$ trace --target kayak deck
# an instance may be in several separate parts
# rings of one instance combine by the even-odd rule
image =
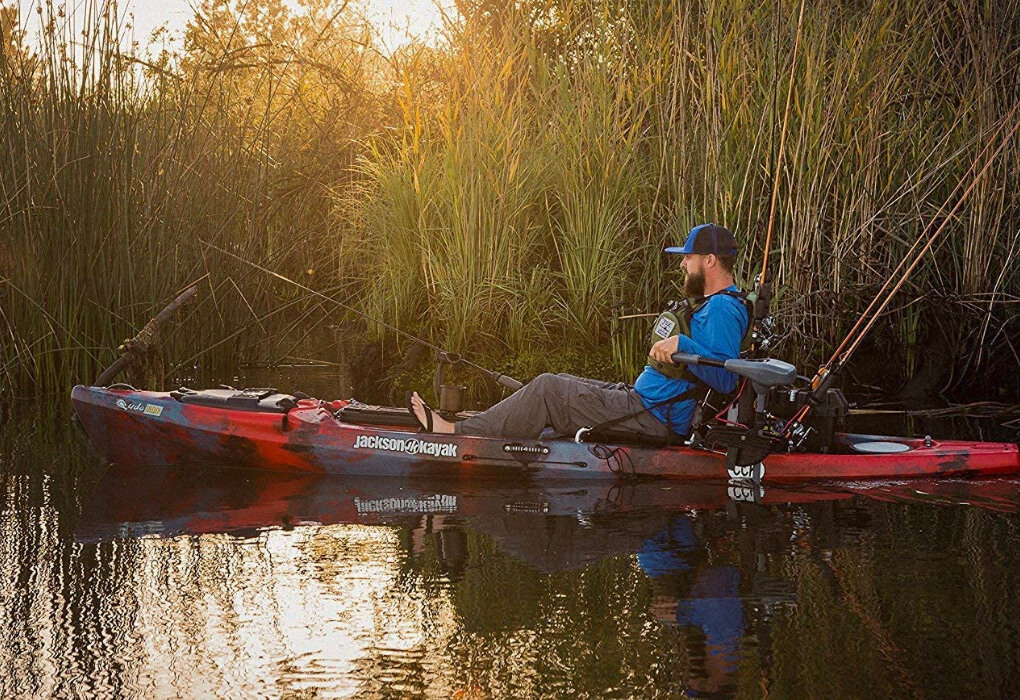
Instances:
[[[724,453],[681,445],[669,446],[618,445],[560,439],[525,440],[457,435],[423,434],[401,425],[368,425],[341,421],[336,415],[348,402],[301,399],[272,410],[210,406],[185,402],[167,393],[129,389],[75,386],[71,398],[84,430],[103,457],[112,463],[155,466],[182,464],[221,464],[274,471],[389,476],[436,475],[475,477],[513,477],[577,479],[608,479],[633,476],[699,479],[738,478],[746,474],[727,472]],[[1020,455],[1016,444],[914,439],[894,437],[841,434],[838,453],[823,454],[802,452],[769,454],[763,462],[765,481],[796,481],[816,479],[860,479],[932,476],[1002,475],[1020,473]]]

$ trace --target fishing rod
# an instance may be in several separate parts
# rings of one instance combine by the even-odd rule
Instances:
[[[790,75],[777,161],[774,175],[767,232],[764,248],[762,269],[757,283],[763,288],[766,282],[771,243],[774,227],[777,204],[779,183],[785,152],[785,146],[792,103],[792,98],[798,51],[801,40],[805,6],[806,0],[802,0],[800,7],[796,36],[790,70]]]
[[[398,334],[438,353],[443,362],[451,364],[464,364],[478,371],[492,381],[514,392],[523,387],[523,383],[507,375],[492,371],[468,360],[457,354],[447,352],[442,348],[397,327],[373,317],[363,311],[300,283],[285,276],[206,241],[199,239],[202,244],[254,268],[259,271],[295,286],[300,289],[378,324]]]
[[[856,348],[864,334],[866,334],[899,287],[893,290],[886,296],[883,306],[872,315],[873,308],[879,304],[887,290],[898,278],[903,267],[916,260],[926,252],[916,253],[917,248],[926,240],[922,233],[903,257],[894,270],[887,278],[868,306],[834,352],[829,364],[839,357],[851,342],[857,340],[847,352],[847,356],[839,362],[843,365]],[[970,174],[975,170],[987,151],[991,149],[996,138],[1008,122],[1012,112],[999,126],[945,201],[943,203],[932,219],[932,223],[925,229],[927,231],[942,214],[944,209],[963,186]],[[992,156],[989,162],[993,161],[1003,146],[1012,134],[1012,131]],[[957,210],[955,208],[943,222],[943,228],[947,220]],[[983,174],[983,170],[972,183],[972,187]],[[904,281],[913,268],[902,275]],[[937,238],[942,229],[941,228],[932,235]],[[969,190],[962,196],[961,201],[969,194]],[[1014,113],[1018,107],[1013,108]]]
[[[995,161],[1020,126],[1020,120],[1014,120],[1012,127],[991,155],[935,231],[927,238],[919,237],[849,333],[827,362],[820,367],[811,381],[811,391],[805,404],[784,427],[784,435],[791,436],[811,411],[813,407],[831,386],[837,372],[845,365],[896,294],[947,227],[955,214]],[[1000,126],[942,206],[926,229],[930,229],[941,212],[973,171],[998,135],[1020,107],[1018,102]],[[911,262],[888,292],[884,292],[909,259]],[[922,240],[926,240],[923,248],[914,252]],[[884,299],[874,308],[884,293]]]
[[[766,237],[764,245],[761,271],[754,283],[755,296],[752,310],[752,338],[749,352],[753,354],[757,350],[767,350],[774,331],[774,325],[770,317],[770,311],[772,292],[768,276],[768,272],[771,244],[774,231],[780,178],[785,158],[785,149],[788,132],[798,55],[801,42],[806,0],[801,0],[795,38],[779,145],[774,172]],[[750,407],[745,398],[743,414],[749,415]],[[773,103],[773,112],[775,109],[777,98]],[[743,395],[743,389],[737,393]]]
[[[769,215],[761,271],[754,283],[754,300],[750,310],[751,341],[747,357],[755,357],[759,351],[767,351],[775,332],[775,325],[770,315],[772,294],[772,287],[768,274],[770,252],[775,224],[779,185],[785,157],[785,149],[789,125],[798,55],[801,42],[806,0],[801,0],[789,76],[788,87],[772,185]],[[755,398],[745,378],[738,389],[736,397],[718,413],[717,418],[729,412],[736,403],[736,423],[749,425],[755,416]],[[775,75],[776,89],[772,104],[774,113],[778,100],[778,66]],[[777,37],[774,45],[778,45],[779,9],[777,5]]]

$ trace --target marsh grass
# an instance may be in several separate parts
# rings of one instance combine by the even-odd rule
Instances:
[[[1020,2],[962,6],[945,2],[807,3],[796,65],[792,62],[800,1],[664,3],[605,0],[462,4],[441,46],[413,45],[386,58],[372,52],[365,27],[330,0],[317,0],[297,19],[276,0],[251,5],[247,15],[215,3],[203,3],[180,56],[161,54],[141,65],[127,46],[112,5],[92,0],[83,6],[85,35],[71,42],[66,18],[46,4],[40,45],[26,50],[5,12],[0,103],[0,384],[23,391],[59,390],[95,375],[117,346],[188,282],[202,280],[203,299],[168,345],[172,357],[215,365],[283,357],[311,325],[351,321],[301,291],[257,273],[202,242],[237,254],[344,300],[357,299],[367,313],[491,366],[530,376],[549,369],[632,379],[643,363],[648,322],[618,317],[652,311],[676,294],[677,271],[660,251],[704,220],[731,226],[742,240],[741,271],[746,284],[759,272],[774,178],[778,181],[776,229],[771,252],[777,288],[775,308],[786,337],[779,353],[803,363],[818,362],[839,339],[943,204],[1020,97]],[[1016,308],[1020,297],[1019,143],[1011,143],[951,223],[949,233],[905,288],[858,361],[859,379],[886,383],[924,361],[924,348],[938,339],[953,352],[956,384],[984,382],[983,372],[1020,365]],[[784,107],[792,76],[792,108],[782,159],[779,152]],[[382,333],[390,357],[400,359],[407,347]]]
[[[216,14],[213,4],[201,7],[206,19],[189,27],[184,56],[161,54],[143,64],[130,46],[115,3],[89,0],[71,17],[63,5],[43,4],[38,42],[19,35],[17,13],[4,12],[5,49],[0,64],[0,385],[35,392],[66,389],[71,383],[90,380],[113,359],[113,349],[191,282],[200,281],[202,301],[165,345],[170,358],[229,366],[246,359],[276,356],[292,343],[296,329],[326,320],[320,303],[221,254],[207,243],[304,281],[324,279],[324,291],[343,294],[343,257],[334,254],[333,192],[349,181],[362,124],[379,125],[378,102],[364,97],[370,69],[354,42],[355,28],[345,25],[334,40],[298,31],[343,23],[313,2],[301,25],[288,26],[260,5],[248,14]],[[328,71],[313,67],[322,61],[333,65]]]
[[[616,317],[656,308],[674,293],[661,249],[701,221],[715,221],[733,227],[744,244],[741,264],[745,284],[758,274],[781,135],[782,115],[792,69],[792,110],[778,184],[777,226],[772,253],[777,315],[787,334],[782,352],[802,362],[817,361],[847,329],[952,192],[1019,99],[1020,7],[1015,1],[962,8],[940,2],[807,3],[797,64],[791,65],[800,3],[709,0],[701,3],[567,2],[525,3],[497,10],[485,4],[449,29],[450,52],[441,59],[447,92],[417,100],[418,76],[405,74],[405,119],[415,124],[415,138],[395,140],[368,163],[363,223],[377,250],[402,251],[398,263],[380,256],[374,298],[387,301],[389,311],[462,352],[493,358],[544,348],[535,370],[553,370],[559,352],[569,348],[605,356],[605,374],[633,377],[643,363],[646,326]],[[1020,365],[1015,304],[1019,290],[1017,201],[1019,143],[1011,143],[957,216],[944,243],[925,263],[869,345],[884,381],[921,362],[919,350],[940,336],[967,372]],[[440,119],[420,120],[428,101]]]

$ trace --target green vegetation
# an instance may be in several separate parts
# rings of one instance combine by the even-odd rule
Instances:
[[[74,381],[91,380],[112,358],[112,350],[188,284],[203,279],[201,308],[181,324],[183,331],[167,350],[180,361],[210,349],[207,360],[225,365],[292,345],[316,311],[316,303],[205,246],[207,242],[305,281],[323,279],[326,292],[347,278],[333,266],[345,263],[330,192],[349,181],[361,138],[385,123],[385,105],[371,88],[372,64],[359,43],[359,28],[336,16],[331,2],[310,3],[301,19],[288,16],[280,3],[260,3],[239,17],[219,3],[207,2],[188,30],[183,56],[162,53],[143,64],[123,50],[116,6],[91,2],[73,19],[49,4],[43,7],[41,44],[34,46],[12,28],[13,11],[4,11],[4,57],[0,65],[0,248],[0,382],[21,391],[63,390]],[[85,28],[82,42],[72,42],[69,33],[76,22]]]
[[[788,87],[794,85],[772,250],[785,357],[815,363],[843,334],[945,201],[1020,100],[1020,2],[963,7],[944,2],[823,3],[806,5],[796,65],[792,65],[800,2],[719,0],[679,4],[631,0],[462,2],[441,46],[410,45],[387,57],[374,51],[368,30],[342,2],[311,0],[292,13],[278,0],[233,5],[209,0],[198,11],[180,55],[164,52],[140,64],[119,36],[109,5],[89,4],[84,46],[67,43],[61,19],[46,9],[42,45],[30,49],[5,15],[0,84],[0,311],[0,382],[23,392],[55,390],[95,375],[117,343],[188,282],[204,277],[203,302],[170,348],[173,357],[215,363],[279,359],[311,324],[338,322],[337,311],[202,244],[204,240],[344,299],[357,299],[369,313],[481,362],[530,374],[549,369],[631,377],[641,363],[648,320],[616,317],[651,311],[676,294],[675,275],[660,250],[703,220],[725,223],[746,243],[741,262],[747,280],[762,259]],[[945,240],[911,280],[855,366],[866,381],[882,382],[921,362],[925,346],[948,347],[956,374],[940,383],[985,385],[985,370],[1017,366],[1020,243],[1020,138],[1008,146],[952,222]],[[564,357],[584,358],[584,367],[555,364]]]

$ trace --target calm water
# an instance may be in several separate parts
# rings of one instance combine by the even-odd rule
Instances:
[[[723,483],[633,483],[593,486],[275,476],[246,471],[125,469],[103,467],[63,418],[0,426],[0,630],[0,697],[730,697],[1017,697],[1020,683],[1020,482],[1013,480],[816,485],[794,489],[734,489]],[[332,397],[337,384],[327,369],[317,381],[246,377],[230,383],[298,388]],[[969,437],[1004,438],[1009,436],[967,427]]]

